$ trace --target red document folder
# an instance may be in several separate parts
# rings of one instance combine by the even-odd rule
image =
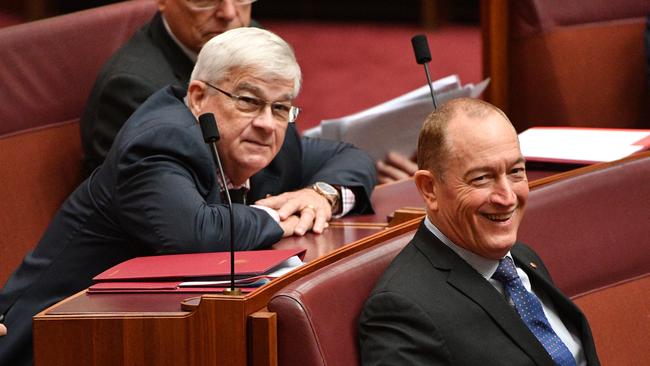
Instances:
[[[227,286],[200,286],[182,287],[178,285],[185,281],[206,280],[228,280],[230,275],[230,252],[225,252],[183,254],[140,257],[125,261],[101,273],[94,278],[97,283],[89,288],[89,293],[127,292],[216,292]],[[235,262],[236,278],[262,277],[286,260],[294,256],[304,257],[305,249],[298,249],[276,250],[244,251],[235,253]]]

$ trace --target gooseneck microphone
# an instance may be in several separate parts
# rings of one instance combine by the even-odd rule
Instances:
[[[227,181],[224,173],[216,145],[220,138],[216,120],[213,113],[204,113],[198,117],[198,119],[203,136],[205,142],[210,145],[213,158],[216,164],[223,183],[225,185]],[[234,215],[231,198],[227,188],[224,186],[230,218],[230,232],[231,236],[230,245],[230,288],[223,291],[225,295],[240,295],[241,293],[240,289],[235,287],[235,267],[234,238]]]
[[[433,103],[434,109],[437,109],[437,104],[434,90],[432,84],[428,68],[428,64],[432,59],[429,49],[427,38],[424,34],[420,34],[415,36],[411,40],[412,46],[415,54],[416,62],[423,65],[430,91]]]

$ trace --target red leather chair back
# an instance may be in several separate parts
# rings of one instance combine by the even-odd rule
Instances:
[[[519,239],[534,247],[549,268],[557,285],[570,297],[592,290],[650,273],[650,153],[645,153],[643,158],[629,161],[579,175],[540,187],[531,191],[525,217],[519,232]]]
[[[0,188],[0,284],[1,287],[26,253],[34,247],[61,203],[81,181],[81,147],[79,129],[79,119],[97,74],[109,56],[131,36],[137,28],[151,18],[156,9],[156,2],[151,0],[125,2],[34,22],[17,25],[0,29],[0,124],[0,170],[2,177]]]
[[[410,232],[385,243],[379,244],[323,268],[293,283],[273,296],[268,305],[268,309],[277,314],[278,363],[283,366],[356,365],[359,361],[357,334],[358,317],[367,298],[376,282],[393,259],[412,238],[415,232]]]
[[[643,37],[647,15],[650,11],[650,2],[646,0],[628,0],[624,1],[590,0],[569,1],[555,0],[522,0],[512,1],[490,0],[481,6],[499,6],[505,3],[505,8],[494,11],[503,15],[484,30],[485,45],[494,45],[484,49],[484,60],[492,62],[483,69],[493,80],[488,100],[503,108],[519,132],[534,126],[564,126],[650,128],[650,91],[647,87]]]
[[[10,133],[70,120],[80,117],[99,70],[109,57],[143,24],[151,18],[156,9],[155,1],[149,0],[124,2],[33,22],[25,23],[0,29],[0,79],[2,83],[0,90],[0,136]]]

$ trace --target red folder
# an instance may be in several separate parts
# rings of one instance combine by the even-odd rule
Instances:
[[[120,282],[100,282],[93,285],[88,289],[88,294],[103,293],[161,293],[172,292],[195,293],[221,293],[226,287],[180,287],[180,281],[170,282],[159,282],[155,281],[149,282],[140,282],[122,281]],[[246,293],[254,291],[257,288],[245,287],[238,287],[242,292]]]
[[[126,281],[169,282],[187,280],[200,278],[205,279],[221,280],[229,278],[230,272],[230,252],[212,252],[208,253],[182,254],[139,257],[123,262],[101,273],[92,279],[96,281]],[[291,257],[297,255],[302,259],[306,250],[297,248],[295,249],[247,251],[235,252],[235,263],[236,277],[241,278],[265,274],[272,269]]]

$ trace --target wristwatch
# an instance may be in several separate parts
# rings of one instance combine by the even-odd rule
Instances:
[[[323,196],[330,204],[332,209],[332,213],[336,213],[340,212],[341,208],[341,199],[339,191],[333,186],[327,183],[323,182],[316,182],[311,188],[315,190],[319,194]]]

